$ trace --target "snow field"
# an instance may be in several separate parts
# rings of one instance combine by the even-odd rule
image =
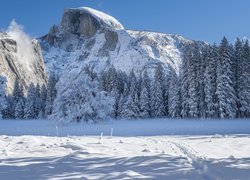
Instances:
[[[16,179],[17,177],[23,179],[127,179],[169,179],[231,179],[235,178],[242,179],[248,179],[250,176],[250,136],[239,136],[235,135],[227,136],[161,136],[139,137],[111,137],[105,136],[101,138],[98,136],[78,137],[74,136],[70,137],[21,136],[6,136],[2,135],[0,138],[0,146],[2,147],[0,153],[0,179]]]
[[[107,121],[96,124],[79,124],[59,125],[52,121],[44,120],[0,120],[0,179],[95,179],[207,179],[250,179],[250,139],[249,126],[250,122],[246,120],[225,121],[221,120],[206,120],[202,121],[186,120],[177,120],[155,119],[153,120],[133,120]],[[174,131],[176,135],[171,135]]]

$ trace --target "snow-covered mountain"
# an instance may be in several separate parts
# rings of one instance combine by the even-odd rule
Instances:
[[[12,28],[9,32],[5,33],[6,32],[0,32],[0,76],[7,78],[7,85],[6,89],[7,93],[11,93],[13,89],[16,77],[24,88],[25,92],[26,91],[30,83],[39,84],[45,84],[47,77],[43,60],[40,46],[37,40],[33,40],[17,29],[16,25],[12,23]]]
[[[131,71],[133,69],[135,73],[139,73],[144,69],[151,69],[155,67],[155,64],[162,63],[167,70],[170,67],[175,70],[177,74],[179,74],[182,61],[182,56],[183,48],[187,45],[193,43],[193,41],[175,34],[165,34],[152,32],[127,30],[114,18],[108,15],[93,9],[84,7],[73,9],[65,9],[60,25],[55,25],[50,29],[49,33],[40,39],[41,46],[43,51],[43,55],[46,66],[49,71],[56,71],[60,74],[69,71],[81,68],[86,64],[94,66],[96,71],[99,71],[103,69],[108,65],[112,64],[117,69],[127,72]]]

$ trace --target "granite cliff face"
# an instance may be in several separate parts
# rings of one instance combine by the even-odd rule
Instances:
[[[30,83],[39,84],[44,84],[47,79],[45,68],[42,57],[41,50],[40,46],[37,40],[33,40],[30,42],[32,47],[29,51],[33,54],[30,56],[23,55],[27,52],[19,52],[24,48],[30,48],[28,47],[23,47],[19,44],[20,42],[15,40],[10,36],[6,33],[1,32],[0,35],[0,75],[6,77],[7,81],[7,90],[6,88],[7,93],[11,93],[13,89],[15,80],[17,78],[23,86],[26,91]]]
[[[39,39],[43,52],[45,64],[49,71],[56,71],[60,74],[63,74],[81,67],[87,64],[91,65],[98,72],[110,65],[114,65],[116,69],[128,72],[133,69],[137,74],[146,69],[149,70],[154,70],[155,64],[162,64],[167,72],[171,67],[178,75],[181,70],[182,62],[182,54],[184,47],[195,42],[175,34],[167,34],[151,32],[126,30],[116,19],[106,14],[90,8],[82,7],[83,8],[69,9],[65,10],[60,24],[52,27],[47,35]]]

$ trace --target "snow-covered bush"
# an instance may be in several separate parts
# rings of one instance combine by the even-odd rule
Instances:
[[[100,120],[108,118],[113,109],[114,100],[112,97],[108,96],[106,92],[99,90],[99,83],[96,77],[91,75],[90,71],[86,71],[86,68],[82,68],[80,72],[76,72],[73,70],[68,73],[68,74],[61,77],[57,85],[57,98],[55,99],[53,111],[51,118],[58,120],[61,123],[65,123],[73,121],[91,121],[96,122]]]

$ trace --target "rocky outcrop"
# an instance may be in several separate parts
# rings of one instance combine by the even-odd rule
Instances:
[[[109,50],[113,51],[115,48],[118,41],[118,36],[116,33],[116,31],[125,29],[118,21],[112,17],[96,10],[84,7],[85,8],[67,9],[65,10],[61,21],[60,25],[53,25],[48,34],[41,38],[42,41],[46,41],[50,46],[58,47],[68,52],[71,52],[78,48],[77,44],[82,44],[89,41],[89,39],[96,35],[97,32],[101,33],[105,33],[105,37],[106,41],[105,45],[103,47],[103,52],[99,53],[106,56]],[[44,50],[48,50],[48,46],[44,46],[44,43],[42,47]]]
[[[19,48],[18,50],[17,42],[5,33],[0,33],[0,75],[6,77],[7,81],[7,93],[12,93],[13,87],[14,87],[14,83],[16,78],[20,81],[26,91],[31,81],[35,84],[43,84],[47,81],[47,77],[44,64],[42,57],[41,50],[39,43],[35,40],[32,41],[33,51],[34,53],[32,57],[33,59],[25,62],[21,60],[18,54]]]
[[[61,24],[62,29],[67,32],[73,34],[80,36],[90,37],[92,36],[99,30],[101,26],[97,19],[95,18],[90,14],[85,12],[80,9],[66,9],[64,13]]]

